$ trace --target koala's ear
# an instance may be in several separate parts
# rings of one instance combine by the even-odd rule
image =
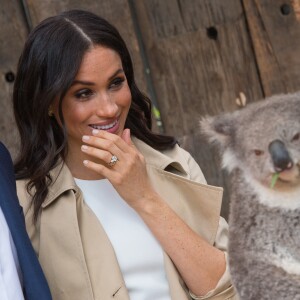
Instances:
[[[203,117],[200,121],[200,129],[203,134],[208,137],[210,142],[219,144],[222,146],[226,146],[229,142],[231,137],[234,130],[234,120],[232,114],[228,113],[228,114],[219,115],[214,117],[210,116]]]

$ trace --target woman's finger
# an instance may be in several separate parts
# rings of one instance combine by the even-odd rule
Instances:
[[[89,160],[84,160],[83,162],[84,166],[93,171],[110,180],[114,176],[114,172],[113,168],[111,168],[105,165],[99,164]]]
[[[99,159],[104,162],[104,163],[109,164],[113,155],[117,155],[117,153],[112,154],[111,152],[97,148],[85,145],[82,145],[81,148],[82,151],[87,154],[95,158]]]
[[[128,145],[133,146],[133,143],[131,139],[130,129],[124,129],[123,133],[122,133],[121,137]]]
[[[124,140],[119,136],[115,134],[110,133],[103,130],[93,130],[92,133],[94,137],[102,138],[103,139],[111,142],[117,146],[120,149],[125,152],[128,152],[130,148],[130,145]],[[122,134],[123,135],[125,131],[125,135],[128,134],[128,130],[125,130],[124,130]]]
[[[82,141],[87,145],[85,146],[89,147],[81,150],[88,150],[95,155],[92,156],[96,157],[98,156],[96,155],[101,153],[96,151],[97,149],[100,150],[105,151],[111,154],[111,155],[115,155],[119,157],[119,158],[123,157],[124,153],[112,140],[109,140],[102,138],[94,136],[83,136]]]

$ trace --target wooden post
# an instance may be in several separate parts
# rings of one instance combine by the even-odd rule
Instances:
[[[252,41],[256,56],[260,79],[263,87],[264,96],[269,96],[275,94],[297,91],[300,85],[299,73],[300,67],[300,55],[298,55],[300,48],[300,17],[299,0],[290,1],[272,0],[243,0],[243,3]]]
[[[9,149],[14,158],[19,148],[17,130],[14,121],[12,106],[12,93],[17,64],[24,43],[27,35],[27,26],[24,18],[20,1],[17,0],[1,1],[0,20],[0,108],[1,115],[0,122],[0,139]]]

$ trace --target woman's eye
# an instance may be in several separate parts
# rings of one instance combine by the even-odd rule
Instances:
[[[121,86],[121,85],[125,80],[125,78],[117,77],[119,78],[115,78],[110,84],[110,88],[116,88],[120,86]]]
[[[79,99],[85,99],[89,97],[93,94],[91,90],[87,89],[83,89],[81,90],[77,92],[76,91],[75,97]]]

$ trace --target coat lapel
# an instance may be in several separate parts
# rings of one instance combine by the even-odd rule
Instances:
[[[154,181],[156,190],[168,204],[187,224],[211,244],[214,242],[219,222],[219,215],[221,206],[222,188],[206,185],[191,181],[177,175],[150,166],[148,169],[148,173],[151,179]]]
[[[120,269],[112,246],[105,232],[97,218],[88,206],[84,202],[81,193],[75,183],[70,172],[64,165],[59,174],[59,178],[64,178],[64,185],[61,180],[56,180],[51,188],[51,191],[43,206],[43,210],[40,221],[40,233],[39,258],[42,265],[45,266],[46,274],[51,290],[56,293],[53,295],[54,299],[66,300],[73,299],[73,300],[116,299],[129,300],[128,295]],[[52,205],[56,200],[59,195],[59,205]]]
[[[115,254],[114,250],[105,232],[98,219],[90,208],[81,200],[77,202],[78,210],[82,212],[81,216],[79,216],[78,220],[80,224],[82,244],[84,245],[87,266],[88,268],[94,293],[95,299],[112,299],[110,298],[129,300],[128,294]],[[104,259],[99,260],[99,256]]]

